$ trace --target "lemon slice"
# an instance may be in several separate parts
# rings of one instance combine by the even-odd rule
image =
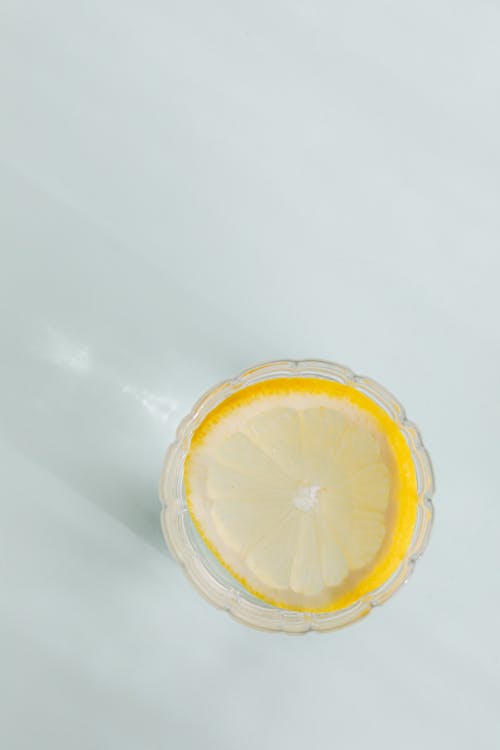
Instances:
[[[244,587],[271,605],[307,611],[323,611],[343,608],[383,583],[396,570],[409,546],[416,518],[417,495],[415,471],[410,451],[397,425],[381,407],[354,387],[312,377],[276,378],[246,387],[229,397],[205,417],[193,436],[184,467],[187,506],[197,529],[215,556]]]

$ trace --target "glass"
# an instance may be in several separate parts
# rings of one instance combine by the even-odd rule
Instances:
[[[238,621],[261,630],[291,633],[304,633],[310,631],[328,631],[348,625],[367,615],[373,608],[386,602],[409,578],[428,541],[433,519],[433,503],[434,482],[431,462],[416,426],[407,419],[403,407],[388,391],[370,378],[358,376],[344,366],[320,360],[284,360],[259,365],[245,371],[237,377],[215,386],[202,397],[179,425],[175,441],[167,452],[160,483],[161,515],[163,532],[170,550],[200,593],[213,605],[227,611]],[[278,608],[263,602],[249,592],[225,570],[208,549],[193,525],[186,503],[183,476],[185,459],[194,432],[209,412],[233,393],[252,384],[273,378],[310,377],[326,379],[346,384],[362,392],[382,408],[397,424],[409,447],[416,473],[418,499],[417,516],[412,538],[406,555],[395,573],[381,585],[344,609],[327,612],[304,612]]]

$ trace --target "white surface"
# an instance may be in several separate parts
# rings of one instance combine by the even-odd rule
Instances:
[[[281,748],[497,748],[499,738],[498,445],[500,353],[499,255],[500,5],[482,0],[405,2],[154,2],[3,1],[0,13],[0,134],[1,296],[1,513],[2,749],[23,749]],[[212,383],[254,362],[284,356],[333,358],[379,380],[398,396],[421,428],[436,465],[437,520],[430,547],[406,590],[367,620],[340,633],[296,639],[248,631],[202,601],[168,557],[160,536],[156,484],[164,452],[179,418]]]

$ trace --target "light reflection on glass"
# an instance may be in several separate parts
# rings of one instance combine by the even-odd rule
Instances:
[[[94,365],[89,347],[76,342],[62,332],[51,325],[45,325],[45,332],[44,353],[51,363],[69,370],[76,375],[88,374]],[[178,400],[170,396],[159,395],[145,388],[127,384],[119,387],[122,393],[133,398],[150,416],[162,423],[167,423],[177,414],[179,407]],[[115,380],[111,374],[100,368],[99,373],[101,382]],[[116,381],[112,385],[116,389]]]
[[[179,403],[175,398],[166,396],[159,396],[146,389],[138,388],[135,386],[127,385],[122,388],[123,394],[129,394],[142,405],[145,410],[152,416],[162,422],[168,422],[177,412],[179,407]]]

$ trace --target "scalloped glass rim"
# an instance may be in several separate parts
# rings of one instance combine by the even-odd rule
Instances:
[[[351,370],[341,365],[321,360],[283,360],[261,364],[246,370],[237,377],[219,384],[202,396],[178,427],[175,442],[169,447],[164,463],[159,489],[162,506],[161,516],[163,533],[169,548],[199,592],[212,604],[227,611],[237,620],[249,626],[263,630],[296,633],[333,630],[355,622],[369,613],[373,607],[383,604],[407,581],[427,544],[432,525],[434,481],[431,462],[416,426],[406,418],[404,408],[388,391],[370,378],[355,375]],[[247,591],[230,576],[210,552],[192,524],[186,503],[183,479],[184,462],[194,432],[207,414],[231,394],[251,384],[272,378],[293,376],[323,378],[347,384],[364,393],[388,413],[398,424],[409,446],[416,471],[418,498],[417,517],[409,550],[396,572],[383,584],[348,607],[332,612],[310,613],[276,608],[262,602]]]

